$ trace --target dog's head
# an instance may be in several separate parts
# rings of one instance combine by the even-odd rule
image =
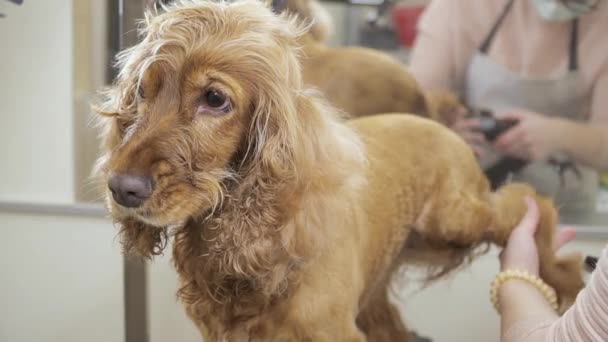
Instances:
[[[107,202],[113,217],[121,226],[126,249],[146,256],[160,252],[164,244],[163,233],[166,229],[209,214],[227,198],[235,197],[228,184],[242,184],[253,178],[250,187],[276,190],[276,198],[284,188],[292,192],[316,187],[307,177],[312,173],[327,172],[316,165],[333,147],[319,142],[323,138],[340,139],[327,130],[330,115],[321,115],[304,91],[299,68],[296,41],[303,30],[291,18],[274,15],[262,2],[242,1],[229,4],[199,1],[185,1],[167,8],[163,13],[148,16],[144,24],[142,42],[118,55],[120,72],[114,86],[106,92],[108,99],[96,110],[105,118],[104,151],[98,162],[98,173],[107,185]],[[250,201],[259,201],[262,196],[249,196]],[[324,175],[328,182],[337,182],[330,176]]]
[[[162,228],[181,224],[187,219],[205,212],[222,201],[223,181],[237,176],[236,171],[262,163],[278,172],[286,166],[288,141],[296,110],[293,100],[302,87],[294,42],[298,30],[256,2],[241,2],[228,5],[209,2],[191,2],[169,7],[162,14],[148,16],[143,28],[143,41],[118,55],[120,73],[114,87],[107,92],[109,100],[99,108],[100,114],[109,118],[105,139],[105,154],[99,159],[99,169],[107,184],[108,205],[114,218],[123,224],[136,224]]]

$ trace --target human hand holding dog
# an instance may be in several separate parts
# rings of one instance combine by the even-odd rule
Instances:
[[[527,209],[526,214],[512,232],[509,238],[506,246],[500,256],[501,266],[501,270],[516,269],[528,271],[530,274],[538,276],[539,272],[539,256],[534,236],[538,226],[539,216],[539,210],[535,201],[527,197],[525,201]],[[568,242],[575,238],[576,231],[571,228],[566,228],[559,231],[555,237],[554,246],[554,250],[556,251]]]
[[[501,119],[513,120],[518,121],[516,125],[499,136],[494,143],[494,147],[499,151],[508,155],[526,160],[537,161],[546,160],[553,154],[559,151],[560,139],[563,139],[564,134],[560,120],[536,113],[523,110],[503,113],[497,116]]]
[[[519,322],[528,322],[533,319],[541,322],[549,320],[556,320],[558,316],[542,293],[534,286],[526,281],[515,279],[511,279],[503,283],[498,292],[501,309],[501,321],[503,340],[508,340],[505,336]],[[527,209],[526,213],[520,222],[513,230],[504,249],[500,255],[501,271],[510,270],[519,270],[526,271],[534,276],[539,276],[539,256],[535,236],[539,221],[539,210],[535,200],[526,197],[525,201]],[[575,237],[575,231],[570,228],[559,230],[554,241],[554,250],[558,250],[562,246]]]
[[[477,118],[471,118],[467,117],[467,110],[463,107],[458,109],[453,113],[452,118],[449,124],[449,127],[466,141],[473,150],[476,156],[479,157],[483,155],[483,150],[482,146],[487,142],[483,134],[480,130],[480,120]]]

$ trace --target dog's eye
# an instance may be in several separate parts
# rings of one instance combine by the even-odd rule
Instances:
[[[218,90],[214,89],[209,89],[203,94],[201,101],[202,102],[198,109],[198,113],[203,113],[207,112],[216,113],[221,112],[226,113],[231,110],[231,104],[228,98],[225,94]]]
[[[205,100],[208,105],[213,108],[219,108],[223,106],[227,103],[226,98],[223,94],[216,90],[212,89],[208,91],[207,91],[205,95]]]

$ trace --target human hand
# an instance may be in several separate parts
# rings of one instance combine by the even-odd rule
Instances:
[[[538,226],[539,216],[539,210],[535,201],[528,197],[525,200],[527,209],[526,213],[520,222],[511,233],[506,245],[500,256],[501,268],[502,271],[510,269],[523,270],[528,272],[533,275],[539,276],[539,256],[534,236]],[[554,250],[556,251],[562,246],[573,239],[576,233],[574,229],[570,228],[566,228],[559,231],[556,235],[554,243]]]
[[[514,111],[497,115],[501,119],[507,119],[519,121],[516,125],[496,138],[493,146],[499,151],[508,155],[526,160],[534,161],[545,160],[558,150],[558,144],[561,137],[560,129],[558,120],[536,113],[528,111]]]
[[[476,156],[479,157],[483,155],[483,150],[482,146],[487,142],[483,134],[480,130],[480,120],[477,118],[466,118],[465,115],[461,115],[454,119],[449,127],[468,143],[473,150]]]

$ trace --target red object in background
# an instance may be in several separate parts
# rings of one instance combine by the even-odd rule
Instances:
[[[397,5],[392,10],[392,18],[395,29],[396,27],[401,44],[408,48],[411,48],[415,40],[417,31],[417,24],[420,17],[426,6],[417,6]]]

